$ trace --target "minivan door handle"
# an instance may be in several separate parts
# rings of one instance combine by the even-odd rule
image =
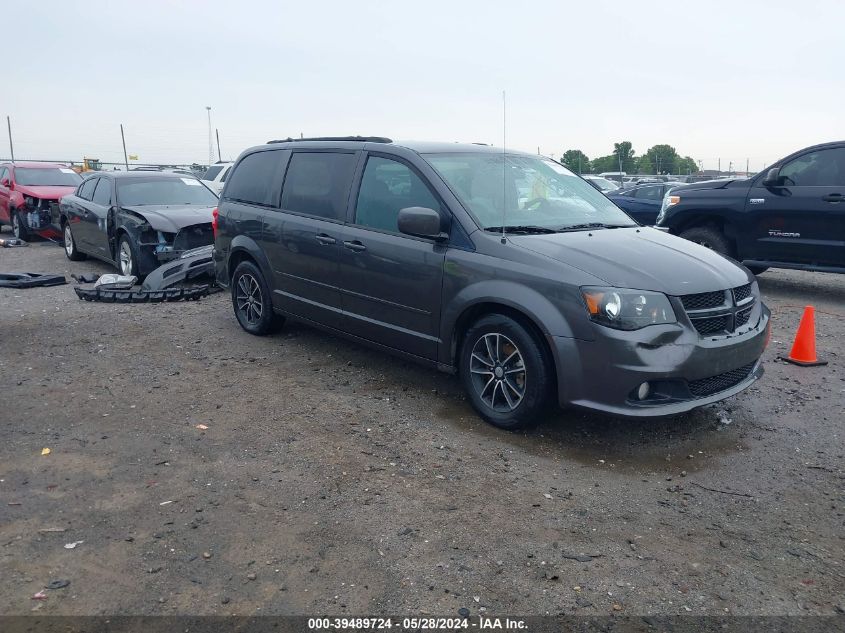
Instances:
[[[845,201],[843,194],[837,193],[826,195],[822,197],[822,200],[828,202],[841,202]]]
[[[344,246],[348,249],[357,252],[361,252],[366,250],[366,246],[358,240],[352,241],[344,241]]]
[[[314,237],[318,242],[324,245],[331,245],[336,243],[336,239],[328,235],[324,234],[318,234]]]

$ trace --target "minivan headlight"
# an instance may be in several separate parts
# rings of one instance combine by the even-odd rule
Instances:
[[[635,330],[651,325],[677,322],[674,311],[666,295],[659,292],[614,288],[583,287],[581,291],[591,320],[602,325],[622,330]]]

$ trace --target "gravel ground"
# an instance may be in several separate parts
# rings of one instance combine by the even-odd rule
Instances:
[[[478,419],[453,379],[296,324],[264,340],[239,329],[225,293],[194,303],[151,305],[91,304],[77,299],[70,286],[0,292],[0,614],[392,614],[535,614],[834,614],[845,609],[843,449],[845,276],[773,270],[760,277],[761,288],[775,316],[764,378],[746,392],[723,403],[668,420],[624,421],[578,412],[559,412],[530,433],[499,432]],[[26,249],[0,249],[0,271],[110,272],[102,263],[69,261],[55,244],[37,243]],[[804,303],[816,305],[819,353],[830,365],[802,369],[776,360],[789,349]],[[38,601],[31,597],[54,579],[71,582]]]

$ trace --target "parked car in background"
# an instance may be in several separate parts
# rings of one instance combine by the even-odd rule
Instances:
[[[612,181],[620,184],[621,186],[626,180],[627,176],[627,172],[603,172],[598,174],[598,176]]]
[[[230,289],[234,313],[243,330],[259,336],[273,331],[289,316],[460,376],[473,407],[490,423],[510,430],[538,421],[550,401],[629,417],[671,415],[726,398],[750,386],[762,373],[760,359],[769,333],[769,311],[762,302],[753,274],[716,253],[650,227],[640,227],[604,196],[559,163],[537,156],[470,144],[404,143],[358,137],[274,142],[245,151],[237,161],[223,191],[214,225],[217,282]]]
[[[808,147],[786,157],[750,179],[723,179],[690,184],[673,189],[664,199],[657,224],[673,233],[743,262],[749,269],[758,274],[770,267],[845,273],[845,140]]]
[[[75,192],[62,198],[59,206],[61,227],[67,258],[77,261],[89,255],[115,265],[122,274],[143,277],[162,264],[178,257],[185,251],[213,244],[212,217],[218,201],[217,195],[195,177],[146,171],[102,172],[84,180]]]
[[[640,223],[648,226],[655,225],[665,195],[675,187],[683,183],[665,183],[658,181],[634,184],[633,186],[627,185],[623,188],[606,194],[612,201]]]
[[[46,237],[60,237],[52,222],[52,214],[61,197],[74,191],[82,179],[76,172],[64,165],[55,163],[21,162],[0,163],[0,225],[7,224],[12,226],[15,237],[26,240],[34,234]]]
[[[222,162],[210,166],[206,172],[202,177],[203,182],[213,190],[219,194],[223,188],[230,170],[234,163],[232,162]]]
[[[607,179],[599,176],[591,175],[582,175],[583,178],[590,184],[603,193],[611,192],[619,189],[620,187],[619,183]]]

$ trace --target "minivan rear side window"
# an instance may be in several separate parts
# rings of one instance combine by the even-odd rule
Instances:
[[[329,219],[341,220],[344,216],[355,164],[355,155],[351,153],[311,152],[295,152],[291,158],[283,188],[281,206],[286,210]]]
[[[225,192],[225,197],[237,201],[264,206],[272,206],[275,202],[275,190],[274,186],[278,181],[285,154],[281,151],[264,151],[251,154],[242,159],[234,172]]]

